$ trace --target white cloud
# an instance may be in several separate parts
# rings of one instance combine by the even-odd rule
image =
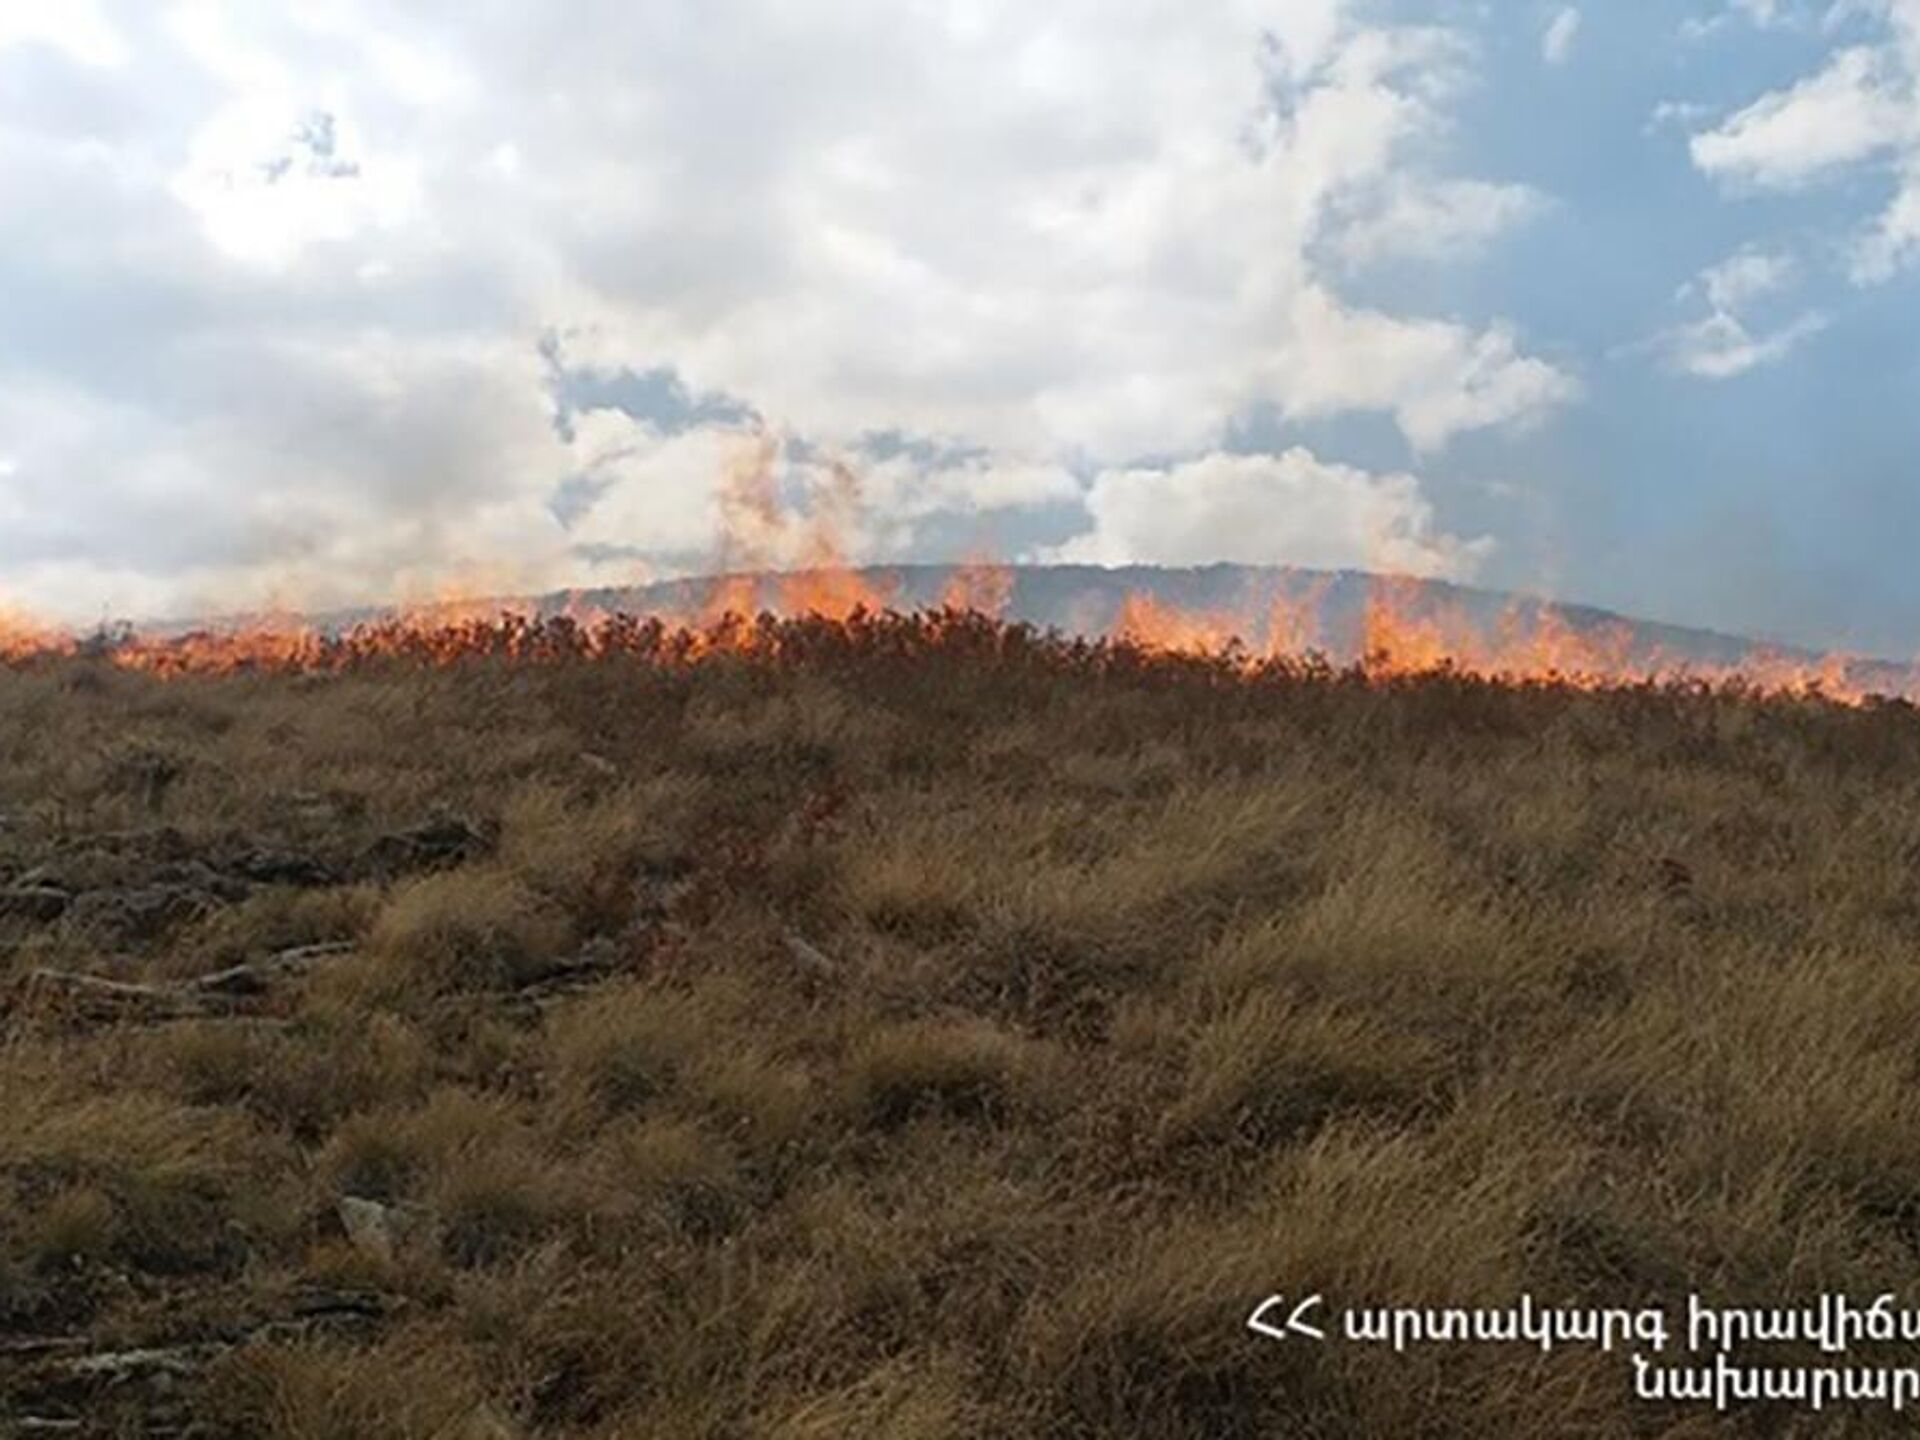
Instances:
[[[1806,311],[1768,331],[1756,334],[1745,314],[1751,306],[1788,288],[1798,275],[1798,265],[1790,254],[1747,247],[1701,270],[1694,280],[1681,287],[1675,299],[1683,303],[1700,300],[1708,312],[1700,318],[1668,329],[1640,348],[1657,351],[1670,371],[1700,379],[1725,380],[1785,359],[1800,343],[1824,329],[1829,321],[1820,311]]]
[[[1643,133],[1652,134],[1672,128],[1683,128],[1691,126],[1713,114],[1713,107],[1698,102],[1663,100],[1655,105],[1643,129]]]
[[[1804,14],[1782,0],[1725,0],[1724,6],[1708,16],[1693,16],[1682,19],[1679,32],[1683,38],[1696,41],[1710,38],[1733,24],[1743,22],[1764,30],[1805,23]],[[1828,14],[1844,7],[1848,0],[1838,0]]]
[[[1386,188],[1373,207],[1335,232],[1331,247],[1347,264],[1361,266],[1392,258],[1450,261],[1468,258],[1499,237],[1541,214],[1548,204],[1540,192],[1526,186],[1468,179],[1416,180],[1400,178]]]
[[[1682,288],[1682,299],[1696,293],[1704,296],[1710,306],[1718,310],[1736,310],[1744,308],[1749,302],[1779,291],[1793,280],[1797,267],[1792,255],[1746,247],[1702,270],[1695,281]]]
[[[1217,561],[1291,564],[1319,568],[1361,567],[1431,577],[1469,578],[1492,547],[1488,539],[1463,540],[1440,531],[1418,481],[1408,473],[1378,474],[1324,462],[1298,448],[1276,456],[1215,453],[1173,466],[1108,470],[1096,476],[1085,500],[1093,522],[1092,530],[1046,553],[1045,558],[1074,563],[1194,565]]]
[[[1898,77],[1889,70],[1890,53],[1869,47],[1851,47],[1836,54],[1821,72],[1785,90],[1770,93],[1742,109],[1714,129],[1694,135],[1690,147],[1695,164],[1708,175],[1766,186],[1787,187],[1802,184],[1835,168],[1865,159],[1897,144],[1908,123],[1907,98],[1898,93]]]
[[[106,18],[96,0],[61,0],[58,4],[35,3],[31,0],[13,0],[0,7],[0,52],[11,46],[37,43],[50,46],[83,65],[105,68],[119,68],[128,60],[128,48],[122,33]]]
[[[869,467],[865,542],[902,551],[941,517],[1074,504],[1067,463],[1121,468],[1139,455],[1205,454],[1250,407],[1301,418],[1379,412],[1427,451],[1469,430],[1528,422],[1577,393],[1575,382],[1504,323],[1355,304],[1330,266],[1403,254],[1457,261],[1538,208],[1532,191],[1442,169],[1434,143],[1473,67],[1472,49],[1444,27],[1363,24],[1348,0],[1004,6],[961,0],[915,8],[874,0],[698,7],[585,6],[561,23],[538,7],[184,4],[114,11],[125,109],[28,132],[0,110],[0,187],[9,197],[0,284],[49,312],[32,353],[10,344],[0,381],[0,428],[31,487],[27,525],[0,533],[0,587],[34,575],[77,604],[91,574],[114,595],[188,603],[221,586],[367,596],[433,566],[490,563],[546,580],[596,554],[682,555],[712,542],[716,490],[738,427],[704,424],[673,434],[603,405],[557,436],[536,337],[563,328],[570,361],[609,373],[672,366],[694,391],[736,396],[784,434],[851,452],[869,431],[939,438],[966,461],[899,457]],[[548,508],[562,486],[572,498],[565,525]]]
[[[1700,321],[1679,327],[1661,338],[1668,365],[1677,372],[1701,379],[1724,380],[1785,359],[1800,342],[1824,329],[1828,320],[1817,312],[1809,312],[1771,333],[1756,337],[1739,318],[1724,311],[1715,311]]]
[[[270,267],[287,265],[311,244],[351,240],[367,229],[404,225],[419,204],[420,179],[409,160],[369,153],[350,122],[325,109],[297,107],[287,96],[247,95],[228,104],[202,127],[192,142],[186,167],[175,177],[172,193],[198,217],[210,242],[232,258]]]
[[[1850,239],[1852,279],[1861,284],[1884,282],[1920,256],[1920,0],[1865,0],[1844,10],[1873,16],[1885,29],[1878,43],[1848,45],[1833,52],[1818,71],[1787,87],[1764,94],[1717,125],[1692,137],[1691,156],[1699,170],[1728,184],[1788,190],[1881,161],[1890,164],[1894,192],[1879,213]]]
[[[1389,412],[1416,449],[1435,450],[1458,432],[1530,418],[1578,396],[1578,384],[1550,364],[1521,355],[1514,334],[1498,326],[1479,332],[1451,322],[1410,320],[1346,307],[1325,290],[1313,289],[1299,296],[1292,319],[1297,341],[1273,356],[1273,389],[1286,396],[1285,413],[1302,418],[1324,417],[1357,406]]]
[[[4,492],[12,510],[0,528],[0,588],[84,618],[133,609],[172,612],[274,603],[325,608],[388,594],[424,599],[458,586],[488,592],[561,584],[571,564],[568,538],[546,504],[577,458],[555,442],[535,356],[508,342],[450,340],[391,347],[377,334],[216,347],[193,357],[196,388],[248,396],[247,406],[175,419],[153,413],[132,396],[109,399],[64,384],[0,389],[0,430],[20,443],[19,469]]]
[[[1556,66],[1564,64],[1569,58],[1582,23],[1581,11],[1575,6],[1565,6],[1555,14],[1542,35],[1541,48],[1542,59],[1548,64]]]
[[[1867,232],[1856,239],[1851,257],[1851,273],[1856,283],[1869,284],[1884,282],[1920,258],[1920,150],[1905,161],[1899,191]]]

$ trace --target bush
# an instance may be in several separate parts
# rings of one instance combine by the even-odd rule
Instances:
[[[396,890],[374,921],[370,941],[372,952],[404,981],[446,989],[510,988],[538,977],[570,945],[571,933],[566,919],[510,874],[491,869],[468,867],[407,882]]]

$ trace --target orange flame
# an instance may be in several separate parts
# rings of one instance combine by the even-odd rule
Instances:
[[[1331,584],[1331,577],[1320,577],[1311,584],[1303,595],[1276,594],[1269,603],[1264,649],[1268,658],[1301,657],[1318,650],[1321,643],[1320,611]]]
[[[869,637],[882,631],[928,636],[1018,633],[998,624],[1013,599],[1015,573],[986,559],[970,560],[951,572],[936,614],[902,618],[890,609],[900,583],[853,568],[847,557],[862,498],[856,472],[838,459],[807,466],[805,503],[786,503],[778,480],[784,445],[763,431],[730,464],[717,493],[720,571],[692,616],[637,617],[608,611],[572,593],[544,620],[468,584],[406,608],[394,618],[331,635],[294,615],[270,614],[188,634],[134,633],[87,642],[0,604],[0,663],[21,664],[87,650],[126,668],[166,675],[260,669],[328,669],[380,656],[438,664],[481,654],[513,657],[631,655],[678,662],[723,652],[760,653],[786,635],[762,610],[817,626],[803,634]],[[1681,678],[1858,704],[1887,693],[1920,701],[1920,670],[1861,664],[1839,655],[1805,659],[1756,648],[1734,664],[1706,665],[1678,660],[1646,647],[1628,624],[1582,624],[1549,604],[1517,601],[1490,624],[1413,579],[1386,576],[1371,583],[1360,617],[1358,672],[1379,681],[1446,671],[1511,683],[1543,682],[1593,688]],[[1313,656],[1323,641],[1330,576],[1234,609],[1187,609],[1140,591],[1124,597],[1102,654],[1199,656],[1246,674]]]
[[[1116,638],[1143,649],[1200,655],[1224,651],[1241,641],[1248,629],[1237,615],[1226,611],[1185,610],[1142,591],[1126,595],[1111,629]]]
[[[1464,605],[1437,600],[1414,579],[1388,576],[1371,582],[1361,617],[1360,670],[1377,680],[1450,672],[1516,684],[1546,682],[1590,689],[1674,680],[1745,686],[1765,693],[1816,696],[1852,705],[1887,696],[1920,700],[1920,668],[1863,664],[1841,654],[1799,659],[1756,646],[1733,663],[1701,663],[1638,647],[1632,626],[1620,621],[1578,626],[1561,610],[1546,603],[1514,602],[1491,626],[1476,620]],[[1245,646],[1261,630],[1253,613],[1183,609],[1141,592],[1128,595],[1111,630],[1117,638],[1148,652],[1189,655],[1254,654]],[[1321,580],[1304,596],[1279,596],[1270,603],[1259,661],[1301,660],[1316,651],[1328,581]]]
[[[939,608],[975,613],[995,618],[1003,616],[1011,603],[1015,581],[1014,573],[1010,567],[982,559],[970,559],[954,569],[943,589]]]
[[[782,448],[774,436],[756,435],[750,450],[730,464],[717,496],[721,531],[720,556],[724,567],[773,573],[778,613],[844,619],[861,610],[872,612],[887,608],[897,587],[874,583],[847,562],[845,536],[853,528],[860,509],[860,481],[850,465],[836,459],[826,463],[826,483],[816,485],[805,511],[782,504],[776,469]],[[750,616],[757,612],[760,588],[754,576],[727,572],[716,581],[700,613],[708,623],[728,614]]]
[[[967,606],[907,616],[865,603],[871,586],[832,593],[831,572],[808,572],[796,590],[808,607],[787,620],[735,611],[699,627],[664,617],[643,618],[571,602],[544,619],[500,609],[485,618],[450,618],[443,608],[417,611],[334,635],[311,626],[268,620],[181,635],[139,633],[82,644],[70,634],[9,616],[0,632],[0,659],[15,666],[89,650],[117,666],[166,676],[260,670],[332,670],[383,659],[438,665],[487,656],[526,660],[628,656],[657,663],[684,664],[718,653],[779,655],[796,645],[811,651],[828,642],[854,649],[882,638],[918,646],[990,640],[989,650],[1021,643],[1021,632]],[[1474,631],[1461,609],[1421,606],[1418,589],[1401,581],[1376,585],[1363,616],[1365,652],[1357,671],[1376,682],[1445,671],[1509,684],[1542,682],[1592,689],[1665,680],[1695,681],[1858,704],[1877,694],[1920,699],[1920,672],[1877,666],[1865,673],[1841,656],[1804,660],[1758,651],[1732,666],[1669,665],[1658,655],[1634,656],[1631,633],[1618,626],[1583,629],[1549,606],[1512,607],[1490,631]],[[1283,599],[1269,619],[1266,652],[1251,651],[1240,639],[1253,631],[1228,612],[1188,611],[1138,594],[1128,597],[1109,639],[1086,651],[1097,664],[1116,656],[1195,656],[1249,678],[1297,663],[1301,651],[1282,648],[1311,633],[1318,596]],[[839,616],[827,610],[836,603],[854,607]]]
[[[1419,613],[1418,583],[1403,577],[1383,577],[1369,592],[1364,618],[1363,664],[1371,674],[1399,675],[1440,670],[1457,663],[1458,657],[1438,617]]]
[[[0,603],[0,662],[18,661],[45,654],[70,653],[76,646],[71,636],[55,628],[40,624],[27,615]]]

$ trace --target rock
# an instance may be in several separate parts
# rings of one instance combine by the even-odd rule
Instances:
[[[192,843],[171,826],[150,829],[93,833],[59,840],[51,853],[13,881],[15,885],[45,884],[76,894],[87,891],[128,888],[151,882],[159,867],[192,861]]]
[[[420,1235],[425,1227],[425,1218],[417,1211],[358,1196],[343,1196],[336,1205],[336,1211],[350,1243],[363,1253],[381,1260],[392,1260],[401,1248]]]
[[[246,880],[218,872],[198,859],[164,863],[154,868],[144,880],[149,887],[162,885],[199,892],[212,899],[226,903],[234,903],[246,899],[252,890]]]
[[[316,887],[336,884],[339,878],[333,867],[312,856],[293,851],[264,848],[254,848],[242,852],[229,861],[227,869],[253,883]]]
[[[466,861],[483,852],[487,845],[486,837],[475,827],[457,818],[443,817],[377,837],[362,855],[362,866],[378,874],[391,875],[417,870],[446,867]]]
[[[525,996],[558,993],[594,982],[625,963],[626,957],[619,944],[607,937],[595,937],[573,954],[557,958],[518,977],[512,989]]]
[[[808,973],[818,979],[832,979],[838,975],[839,967],[833,959],[797,933],[788,932],[783,935],[783,942],[790,956]]]
[[[678,904],[694,891],[695,885],[688,866],[681,861],[644,865],[634,881],[632,924],[641,928],[657,925],[669,919]]]
[[[54,886],[42,884],[21,884],[0,890],[0,917],[24,919],[44,924],[58,918],[65,912],[71,902],[71,896],[64,890]]]
[[[83,929],[113,942],[145,942],[159,939],[178,926],[203,917],[221,902],[221,897],[191,884],[163,883],[130,888],[87,892],[75,898],[66,914],[71,921]]]
[[[618,768],[613,761],[595,752],[585,751],[579,755],[580,764],[586,769],[603,778],[614,778],[618,773]]]
[[[382,1319],[397,1306],[405,1303],[404,1299],[376,1290],[344,1290],[323,1288],[304,1291],[295,1297],[292,1306],[293,1318],[297,1320],[355,1319],[369,1321]]]

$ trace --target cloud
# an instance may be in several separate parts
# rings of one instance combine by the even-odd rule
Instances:
[[[1690,147],[1694,163],[1709,176],[1779,188],[1798,186],[1836,168],[1868,158],[1895,145],[1908,124],[1907,99],[1898,93],[1898,77],[1889,70],[1890,53],[1870,47],[1853,47],[1838,52],[1821,72],[1787,89],[1766,94],[1713,129],[1694,135]]]
[[[1657,351],[1670,371],[1700,379],[1725,380],[1785,359],[1803,341],[1825,329],[1828,317],[1817,311],[1806,311],[1767,332],[1756,335],[1744,313],[1754,304],[1787,289],[1797,277],[1798,265],[1789,254],[1746,247],[1706,268],[1677,292],[1678,302],[1703,301],[1706,315],[1662,332],[1641,348]]]
[[[215,345],[186,356],[176,386],[160,396],[110,397],[62,383],[0,389],[0,435],[11,436],[17,467],[0,490],[8,512],[0,529],[0,571],[9,594],[28,593],[67,614],[157,610],[163,613],[275,603],[325,608],[388,593],[424,599],[453,587],[540,588],[562,582],[571,563],[567,535],[548,510],[547,497],[586,451],[556,445],[535,354],[507,341],[453,339],[394,348],[367,336],[321,344],[305,340]],[[246,394],[248,406],[216,410],[202,396]]]
[[[1541,45],[1542,58],[1547,64],[1555,66],[1564,64],[1570,56],[1582,22],[1581,13],[1577,7],[1565,6],[1557,12],[1547,26],[1542,36]]]
[[[1299,296],[1292,319],[1297,341],[1273,356],[1272,390],[1286,397],[1282,413],[1294,418],[1321,418],[1357,407],[1389,412],[1416,450],[1435,450],[1457,433],[1536,417],[1579,396],[1579,383],[1554,366],[1520,353],[1515,335],[1500,326],[1478,331],[1447,321],[1415,321],[1346,306],[1326,290],[1314,289]]]
[[[1406,473],[1379,474],[1323,462],[1298,447],[1276,456],[1215,453],[1175,465],[1106,470],[1093,479],[1085,503],[1093,523],[1090,531],[1046,552],[1043,558],[1071,563],[1196,565],[1215,561],[1291,564],[1319,568],[1362,567],[1429,577],[1469,578],[1492,548],[1488,539],[1465,540],[1442,532],[1416,478]]]
[[[1849,238],[1850,272],[1856,284],[1885,282],[1920,257],[1920,0],[1868,0],[1848,8],[1876,18],[1886,33],[1878,43],[1848,45],[1834,51],[1819,70],[1786,87],[1768,92],[1690,141],[1693,163],[1704,173],[1729,185],[1779,190],[1794,189],[1877,162],[1887,163],[1893,178],[1893,195],[1876,216]]]
[[[1804,16],[1785,0],[1726,0],[1724,6],[1711,15],[1687,17],[1680,23],[1681,38],[1697,41],[1710,38],[1733,24],[1743,22],[1763,31],[1806,22]],[[1840,0],[1829,13],[1844,7],[1846,0]]]
[[[1713,107],[1699,102],[1664,100],[1656,104],[1643,128],[1643,133],[1651,135],[1671,128],[1685,128],[1694,125],[1713,114]]]
[[[1723,311],[1716,311],[1701,320],[1668,332],[1661,338],[1668,365],[1677,372],[1700,379],[1725,380],[1785,359],[1800,342],[1824,329],[1828,320],[1818,312],[1809,312],[1770,334],[1755,337],[1738,317]]]
[[[1852,248],[1850,270],[1855,283],[1872,284],[1887,281],[1920,258],[1920,152],[1906,159],[1897,194],[1865,233],[1857,237]]]
[[[1330,247],[1347,265],[1363,266],[1400,257],[1433,261],[1459,261],[1475,255],[1492,241],[1540,215],[1549,205],[1544,195],[1528,186],[1468,179],[1421,181],[1401,179],[1388,186],[1370,208],[1336,231]]]
[[[1743,308],[1750,302],[1781,290],[1793,280],[1797,267],[1793,257],[1783,252],[1770,252],[1747,246],[1723,260],[1702,270],[1696,280],[1681,288],[1681,299],[1699,293],[1715,310],[1735,310]]]
[[[57,50],[82,65],[104,68],[118,68],[128,61],[128,47],[120,31],[103,14],[96,0],[64,0],[57,5],[12,4],[0,10],[0,51],[15,45],[41,44]]]
[[[127,4],[42,9],[99,20],[0,45],[0,65],[32,85],[0,85],[0,327],[0,446],[19,463],[0,495],[25,521],[0,535],[0,589],[45,586],[66,606],[186,604],[278,589],[340,600],[492,564],[530,582],[594,577],[610,556],[693,565],[713,542],[715,486],[741,436],[760,427],[812,450],[853,455],[875,431],[927,439],[932,449],[868,461],[866,544],[904,554],[954,516],[1044,511],[1078,502],[1067,476],[1156,456],[1206,454],[1250,407],[1302,418],[1375,412],[1429,452],[1472,430],[1529,423],[1577,394],[1577,382],[1506,323],[1352,300],[1337,266],[1406,254],[1457,263],[1538,206],[1530,190],[1448,171],[1434,142],[1476,64],[1471,46],[1445,27],[1370,24],[1343,0],[1029,8],[846,0],[683,8],[587,4],[560,21],[537,7],[385,6]],[[647,404],[688,412],[678,432],[647,417]],[[85,71],[120,62],[109,93]],[[539,344],[565,336],[560,368]]]

